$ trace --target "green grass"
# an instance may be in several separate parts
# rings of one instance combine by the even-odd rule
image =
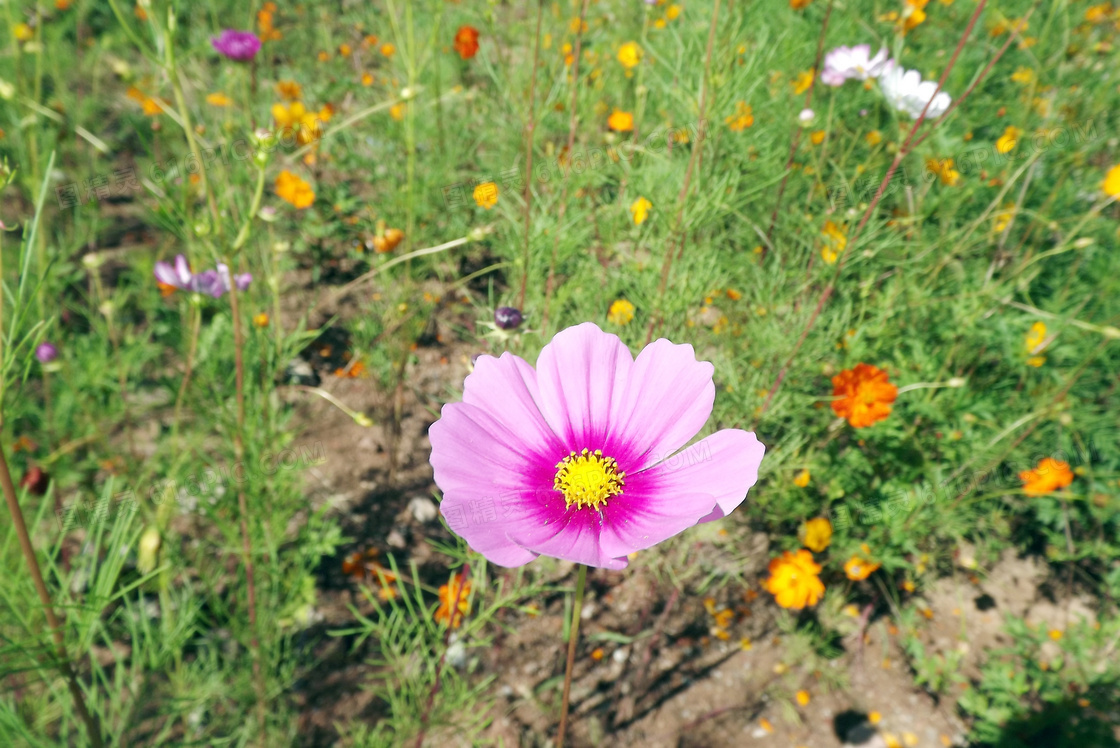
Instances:
[[[1008,549],[1045,558],[1055,578],[1095,597],[1099,631],[1061,641],[1067,659],[1094,665],[1120,634],[1120,456],[1116,415],[1120,407],[1120,210],[1099,189],[1116,156],[1116,21],[1088,23],[1082,3],[1043,3],[989,74],[977,79],[1007,38],[994,27],[1027,14],[1030,2],[989,4],[944,85],[955,98],[976,89],[911,153],[839,264],[826,262],[826,220],[852,239],[910,124],[872,87],[818,85],[773,228],[770,223],[804,98],[791,83],[812,65],[827,0],[794,12],[782,1],[722,3],[708,60],[712,2],[692,2],[659,29],[668,6],[621,0],[591,3],[582,40],[573,153],[566,154],[573,85],[563,58],[579,3],[544,3],[539,64],[533,66],[536,7],[442,1],[281,5],[272,18],[283,39],[268,41],[252,67],[219,59],[209,42],[223,27],[257,29],[255,10],[214,2],[129,5],[77,0],[61,11],[49,3],[8,3],[0,14],[0,155],[14,174],[1,200],[3,274],[1,444],[17,483],[36,464],[52,478],[46,496],[16,487],[84,695],[111,745],[298,745],[294,684],[316,665],[307,638],[322,572],[348,544],[336,515],[307,507],[301,469],[256,474],[242,485],[219,476],[303,445],[298,410],[279,397],[288,364],[336,311],[369,385],[389,397],[421,365],[412,350],[437,318],[463,350],[512,351],[531,360],[558,329],[590,319],[638,350],[651,334],[689,343],[716,366],[717,400],[709,428],[751,428],[768,447],[759,484],[725,527],[735,539],[762,529],[776,550],[797,550],[804,520],[830,516],[836,532],[821,561],[829,606],[873,604],[914,616],[907,580],[921,588],[951,570],[961,541],[975,545],[981,566]],[[471,740],[484,731],[492,673],[445,666],[446,630],[432,619],[439,587],[404,557],[392,560],[402,594],[388,603],[372,596],[347,635],[376,642],[367,685],[378,695],[377,721],[336,725],[346,745],[399,745],[448,728]],[[49,628],[10,522],[3,525],[0,550],[8,575],[0,587],[0,743],[18,745],[85,744],[85,731],[57,668]],[[1115,666],[1034,671],[1028,654],[1041,633],[1009,625],[1015,656],[997,652],[961,704],[978,741],[1000,745],[1071,685],[1115,706]],[[927,21],[903,37],[882,15],[900,7],[862,0],[834,6],[824,47],[880,41],[907,66],[935,79],[944,70],[976,3],[929,3]],[[441,560],[473,569],[472,613],[454,638],[469,649],[485,647],[505,618],[556,587],[536,565],[503,579],[448,533]],[[226,260],[255,280],[238,298],[244,363],[243,418],[239,414],[231,300],[158,292],[152,265],[180,253],[199,271]],[[902,390],[888,419],[858,431],[834,418],[830,377],[862,361],[883,368]],[[273,131],[277,81],[296,81],[308,110],[334,109],[313,149],[285,140],[255,155],[254,127]],[[638,559],[684,591],[734,578],[679,565],[688,534]],[[1048,455],[1068,462],[1076,475],[1070,487],[1038,498],[1024,494],[1018,474]],[[56,514],[79,503],[117,506],[129,494],[137,505],[61,532]],[[300,211],[275,195],[275,178],[286,169],[310,183],[315,203]],[[781,614],[822,652],[835,637],[813,614]],[[522,306],[527,322],[513,334],[486,329],[495,306]],[[883,568],[867,582],[847,581],[843,562],[867,551]],[[462,24],[480,30],[479,55],[463,61],[451,46]],[[917,682],[945,684],[944,668],[911,650]],[[1030,366],[1026,338],[1035,322],[1046,323],[1045,361]],[[243,531],[254,563],[257,625],[250,625]],[[948,186],[927,168],[927,159],[954,159],[960,183]],[[499,184],[497,205],[484,211],[470,193],[483,180]],[[643,61],[628,73],[615,54],[626,40],[642,47]],[[614,108],[633,113],[636,135],[607,131]],[[387,227],[406,234],[390,255],[369,249]],[[635,317],[621,326],[607,318],[613,300],[631,301]],[[43,339],[59,345],[60,359],[45,367],[31,353]],[[739,132],[727,126],[740,101],[752,107],[753,124]],[[330,291],[381,265],[338,306]],[[526,171],[525,131],[533,88],[533,173]],[[647,221],[635,226],[629,207],[641,196],[653,204]],[[1010,154],[995,147],[1009,125],[1023,132]],[[129,89],[166,104],[147,115]],[[268,704],[264,737],[255,711],[262,692]],[[449,380],[441,397],[456,400],[461,382]],[[526,238],[524,180],[532,190]]]

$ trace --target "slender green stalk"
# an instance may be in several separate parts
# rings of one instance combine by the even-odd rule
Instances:
[[[556,225],[553,232],[553,243],[547,279],[541,325],[542,332],[547,340],[549,311],[555,283],[555,267],[557,262],[559,238],[567,208],[570,170],[573,148],[578,121],[579,65],[582,46],[582,29],[589,0],[582,0],[573,54],[572,74],[572,89],[567,146],[568,159],[563,166],[561,196]],[[531,178],[531,172],[526,178]]]
[[[0,446],[0,482],[20,545],[55,643],[59,659],[58,668],[66,681],[79,717],[85,725],[90,745],[96,748],[103,747],[99,721],[87,708],[85,698],[69,660],[69,656],[66,650],[62,624],[56,614],[34,550],[2,446]],[[4,423],[3,401],[4,387],[3,375],[0,373],[0,432]],[[4,337],[0,333],[0,372],[3,372]],[[0,297],[0,330],[3,330],[3,299]],[[0,282],[3,277],[2,244],[0,240]],[[41,209],[40,201],[38,214]]]
[[[259,726],[258,740],[261,746],[266,745],[267,714],[266,709],[266,686],[261,664],[255,578],[251,537],[248,522],[249,514],[244,490],[239,486],[238,495],[239,522],[242,539],[242,552],[247,584],[247,600],[253,662],[253,674],[257,692],[257,706]],[[243,336],[236,283],[230,283],[230,297],[235,349],[237,424],[234,434],[235,459],[241,463],[244,458],[244,436],[245,422],[244,389]],[[227,261],[232,276],[235,269],[232,256]]]
[[[692,175],[704,142],[704,126],[709,84],[708,85],[714,41],[719,17],[720,0],[715,1],[713,8],[708,39],[698,112],[698,126],[697,140],[692,150],[678,199],[678,209],[674,226],[670,241],[666,245],[665,256],[662,266],[658,294],[657,310],[651,316],[647,332],[646,345],[650,343],[656,327],[663,323],[665,301],[674,253],[674,239],[679,240],[680,253],[683,253],[684,240],[685,236],[684,215],[690,188]]]
[[[528,278],[530,270],[530,245],[532,189],[532,168],[535,121],[535,87],[539,62],[540,35],[543,10],[543,0],[538,0],[538,4],[534,43],[533,62],[529,93],[527,122],[525,128],[526,172],[523,197],[524,207],[524,226],[523,267],[517,307],[523,310]]]
[[[562,699],[561,713],[556,744],[557,748],[563,748],[569,710],[570,691],[582,609],[587,572],[587,565],[579,564],[569,637],[566,668]]]

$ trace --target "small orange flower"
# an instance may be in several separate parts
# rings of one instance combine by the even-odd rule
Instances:
[[[390,228],[385,230],[383,234],[374,237],[372,243],[374,248],[377,253],[386,253],[390,252],[398,246],[404,237],[404,232],[396,228]]]
[[[269,322],[269,315],[263,312],[258,314],[253,317],[253,322],[256,327],[263,328],[268,326]]]
[[[484,182],[476,186],[473,191],[473,197],[477,205],[488,211],[495,206],[498,200],[499,191],[495,182]]]
[[[887,373],[877,367],[860,362],[852,369],[844,370],[832,378],[834,399],[831,406],[836,415],[847,419],[850,425],[855,428],[867,427],[889,416],[898,391],[897,387],[889,382]]]
[[[440,605],[434,615],[435,620],[456,629],[460,626],[462,617],[470,613],[470,602],[471,584],[469,580],[464,581],[464,574],[453,574],[448,584],[440,587],[439,592]]]
[[[285,170],[276,178],[275,191],[278,196],[291,204],[298,209],[305,209],[314,203],[315,194],[310,185],[298,176],[289,171]]]
[[[634,130],[634,119],[632,113],[614,109],[608,120],[608,127],[617,132],[629,132]]]
[[[875,571],[880,568],[881,564],[870,562],[858,556],[853,556],[845,563],[844,568],[848,578],[854,581],[858,581],[866,579]]]
[[[465,60],[473,58],[479,50],[478,37],[479,39],[479,31],[474,27],[467,25],[462,25],[455,34],[454,46],[461,58]]]
[[[740,100],[736,105],[735,113],[725,118],[725,122],[732,131],[736,132],[740,132],[754,125],[754,118],[751,106]]]
[[[1029,496],[1042,496],[1071,484],[1074,476],[1070,469],[1068,463],[1047,457],[1042,459],[1034,469],[1020,472],[1019,477],[1024,484],[1023,489],[1024,493]]]
[[[770,578],[764,583],[765,589],[775,595],[777,604],[782,607],[799,610],[816,604],[824,593],[825,589],[818,576],[822,567],[814,562],[809,551],[801,549],[794,553],[786,550],[780,557],[772,559],[769,565]]]
[[[276,85],[276,91],[281,97],[290,101],[299,101],[302,97],[302,90],[300,85],[294,81],[279,81]]]

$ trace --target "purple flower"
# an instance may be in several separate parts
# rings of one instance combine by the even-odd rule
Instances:
[[[43,364],[47,364],[55,360],[58,355],[58,350],[56,346],[49,342],[43,342],[36,347],[35,351],[35,355],[39,362]]]
[[[520,326],[523,320],[522,313],[518,309],[511,307],[500,307],[495,310],[494,318],[496,325],[503,330],[511,330]]]
[[[247,31],[239,31],[227,29],[222,31],[220,36],[211,40],[215,50],[224,56],[234,61],[245,62],[253,59],[261,47],[261,41],[254,33]]]
[[[167,262],[157,262],[153,271],[158,281],[182,290],[207,294],[215,298],[219,298],[231,289],[231,275],[227,265],[219,263],[216,270],[207,270],[196,275],[192,274],[185,257],[181,254],[176,257],[174,267]],[[232,281],[240,292],[247,289],[252,280],[252,274],[246,273],[233,276]]]
[[[441,509],[450,527],[493,564],[513,568],[545,555],[610,569],[625,568],[628,554],[652,546],[700,522],[716,520],[735,510],[755,483],[765,447],[751,433],[736,429],[722,430],[681,451],[706,424],[714,403],[713,364],[697,361],[692,347],[661,339],[646,347],[635,359],[621,340],[589,322],[562,331],[540,352],[536,368],[515,355],[481,356],[465,381],[462,403],[448,403],[429,432],[434,479],[443,492]]]

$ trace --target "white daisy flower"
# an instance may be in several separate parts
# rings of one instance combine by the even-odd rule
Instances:
[[[951,104],[952,100],[949,94],[943,91],[937,92],[937,84],[932,81],[924,81],[917,70],[906,70],[891,60],[879,76],[879,84],[887,100],[894,108],[915,118],[919,117],[929,101],[926,119],[935,119],[945,113]]]
[[[888,62],[888,54],[886,49],[881,49],[874,57],[870,57],[870,46],[866,44],[852,47],[842,46],[835,48],[826,54],[820,78],[823,83],[832,86],[839,86],[849,79],[865,80],[878,77]]]

